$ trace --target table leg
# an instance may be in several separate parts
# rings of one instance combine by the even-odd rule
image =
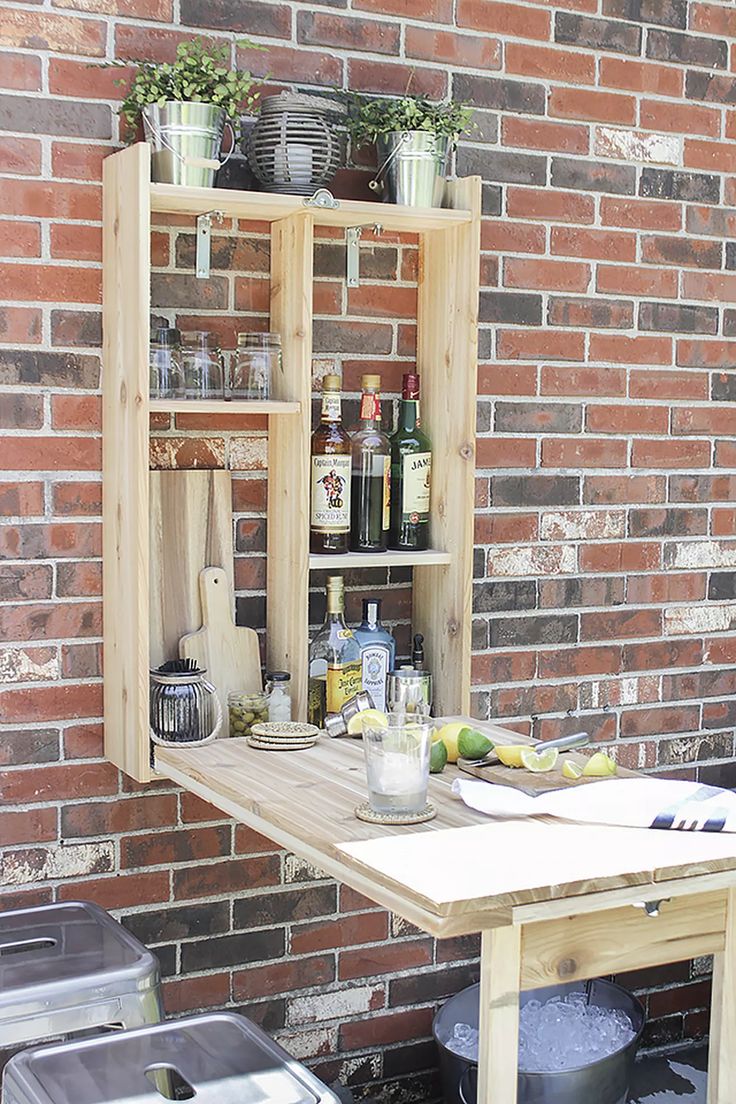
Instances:
[[[517,1104],[519,999],[520,973],[521,926],[508,926],[483,931],[481,949],[479,1044],[479,1060],[477,1104]]]
[[[727,894],[724,951],[714,954],[714,972],[711,1011],[707,1098],[708,1104],[732,1104],[736,1099],[736,1064],[733,1059],[736,1043],[736,890],[730,889]]]

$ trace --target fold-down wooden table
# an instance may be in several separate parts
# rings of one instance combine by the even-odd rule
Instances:
[[[438,808],[437,819],[422,825],[390,828],[363,823],[354,817],[354,809],[366,796],[362,748],[358,742],[325,740],[307,752],[266,754],[249,748],[243,740],[224,740],[191,750],[156,749],[157,771],[372,899],[438,937],[481,931],[481,1032],[478,1104],[516,1104],[519,990],[681,960],[708,953],[716,954],[707,1104],[736,1104],[736,836],[598,827],[534,819],[493,820],[470,810],[450,793],[455,767],[430,779],[430,799]],[[663,902],[655,918],[636,905],[651,901]],[[518,736],[497,730],[506,742],[518,741]]]

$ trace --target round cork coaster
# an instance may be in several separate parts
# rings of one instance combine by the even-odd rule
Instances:
[[[423,809],[414,814],[388,814],[376,812],[371,807],[368,801],[355,808],[355,814],[358,819],[371,823],[389,825],[407,825],[425,822],[435,818],[437,814],[436,808],[428,802]]]

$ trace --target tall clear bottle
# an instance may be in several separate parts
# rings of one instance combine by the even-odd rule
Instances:
[[[363,599],[363,621],[354,634],[361,648],[363,690],[370,692],[375,708],[385,711],[386,707],[388,673],[394,669],[396,644],[393,636],[381,623],[381,599]]]
[[[362,689],[361,656],[360,646],[353,633],[347,626],[344,619],[344,585],[343,576],[328,576],[327,583],[327,610],[324,624],[314,637],[309,650],[308,717],[311,724],[323,727],[325,714],[339,711],[346,702]]]
[[[381,428],[380,375],[367,375],[361,378],[362,393],[358,426],[352,435],[351,518],[350,546],[352,551],[361,552],[386,551],[390,518],[390,441]]]
[[[312,434],[311,455],[310,551],[314,553],[339,554],[349,551],[351,448],[349,435],[342,426],[340,376],[328,375],[324,378],[320,426]]]
[[[421,427],[419,404],[419,376],[415,373],[408,373],[403,376],[402,397],[400,402],[397,429],[391,439],[391,519],[389,545],[393,549],[411,551],[426,550],[429,546],[429,527],[431,484],[431,446],[429,438]]]

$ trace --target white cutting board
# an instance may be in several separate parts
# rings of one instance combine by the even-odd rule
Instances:
[[[203,626],[198,631],[181,637],[179,645],[179,657],[193,659],[208,672],[207,678],[216,688],[223,711],[223,735],[229,735],[229,718],[227,700],[229,691],[260,692],[262,688],[260,652],[257,633],[251,628],[236,626],[233,619],[233,597],[226,572],[220,567],[209,567],[202,570],[199,575]]]

